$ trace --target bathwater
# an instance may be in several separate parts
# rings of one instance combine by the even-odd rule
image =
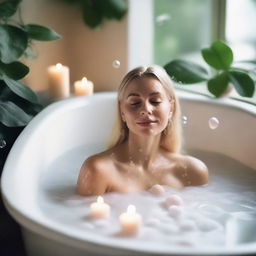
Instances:
[[[92,202],[96,201],[96,196],[86,197],[79,196],[76,192],[76,183],[81,165],[86,157],[102,150],[101,146],[93,145],[85,146],[72,149],[51,163],[42,173],[38,195],[40,207],[43,214],[52,221],[80,237],[88,238],[88,234],[100,241],[110,243],[118,241],[128,246],[145,246],[149,248],[171,248],[172,246],[200,248],[209,247],[220,248],[248,244],[256,241],[256,170],[249,168],[233,159],[216,153],[208,152],[190,151],[189,154],[199,158],[207,164],[209,171],[209,184],[196,187],[187,187],[181,190],[177,190],[164,186],[165,192],[161,195],[157,196],[147,191],[136,192],[127,194],[111,193],[103,195],[104,201],[110,205],[111,213],[108,219],[95,220],[90,218],[89,209]],[[138,213],[142,215],[142,225],[138,234],[132,237],[125,237],[120,234],[119,215],[127,210],[129,204],[135,205]],[[170,212],[164,203],[167,197],[178,194],[184,201],[177,214]]]

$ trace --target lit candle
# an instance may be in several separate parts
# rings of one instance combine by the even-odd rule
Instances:
[[[129,205],[126,212],[121,214],[119,218],[122,229],[123,234],[128,235],[133,235],[137,233],[140,227],[141,223],[141,215],[136,212],[136,209],[134,205]]]
[[[92,218],[105,218],[109,216],[110,210],[110,206],[104,202],[104,199],[100,196],[98,196],[97,201],[98,202],[93,202],[90,206],[90,214]]]
[[[69,97],[70,93],[69,71],[69,68],[66,66],[61,65],[63,64],[58,63],[58,64],[51,66],[48,67],[48,71],[49,91],[49,95],[52,100],[55,100]]]
[[[93,87],[94,87],[92,82],[87,80],[86,76],[85,78],[84,76],[83,79],[79,81],[76,81],[74,84],[74,93],[76,96],[87,95],[91,95],[93,92]]]

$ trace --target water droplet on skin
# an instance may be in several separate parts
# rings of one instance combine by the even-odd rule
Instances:
[[[142,152],[142,148],[139,148],[139,152]]]
[[[219,126],[219,120],[215,117],[211,117],[208,122],[210,129],[214,130],[215,129]]]
[[[112,64],[113,67],[117,69],[121,67],[120,66],[121,64],[119,60],[114,60]]]
[[[187,124],[188,119],[187,118],[186,116],[182,116],[182,122],[183,124]]]
[[[0,147],[1,149],[6,147],[7,144],[5,140],[1,139],[0,142]]]

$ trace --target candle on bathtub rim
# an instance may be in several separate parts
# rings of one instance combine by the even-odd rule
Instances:
[[[83,77],[82,80],[81,80],[74,82],[74,94],[77,96],[85,95],[89,95],[93,94],[93,89],[94,87],[92,81],[87,80],[87,78],[85,77]]]
[[[142,220],[141,215],[136,212],[136,207],[133,205],[129,205],[126,212],[121,214],[119,218],[120,224],[121,224],[122,232],[125,235],[134,235],[137,233],[138,233],[141,223]]]
[[[90,215],[91,217],[96,219],[101,218],[107,218],[109,216],[110,210],[110,206],[104,202],[104,201],[103,197],[99,196],[97,197],[97,201],[92,203],[90,206]]]
[[[49,89],[49,96],[52,100],[56,100],[66,98],[70,96],[70,93],[69,68],[59,63],[55,65],[53,65],[48,67],[47,71],[48,75]]]

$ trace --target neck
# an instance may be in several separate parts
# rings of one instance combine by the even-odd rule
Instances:
[[[154,136],[146,137],[138,136],[130,132],[128,140],[126,144],[126,150],[128,158],[127,160],[130,161],[136,165],[139,165],[145,168],[147,168],[152,161],[156,158],[159,152],[160,148],[160,142],[161,134]]]

